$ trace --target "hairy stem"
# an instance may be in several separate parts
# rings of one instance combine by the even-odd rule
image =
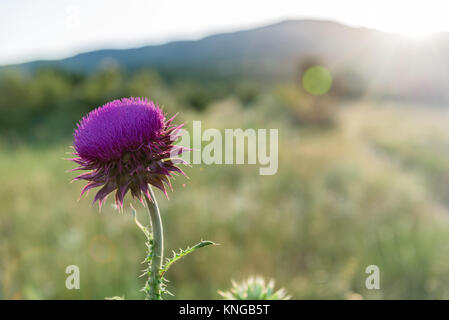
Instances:
[[[162,266],[163,256],[163,230],[161,218],[160,213],[156,199],[153,191],[150,185],[149,187],[148,185],[151,198],[150,200],[145,194],[145,199],[148,206],[152,229],[153,236],[152,247],[152,252],[153,256],[151,262],[151,275],[149,279],[149,300],[161,300],[161,280],[160,271]]]

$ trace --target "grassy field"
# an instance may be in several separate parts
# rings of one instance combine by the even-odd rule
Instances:
[[[216,241],[220,246],[205,248],[175,265],[168,274],[170,291],[182,299],[220,299],[217,290],[229,288],[231,279],[240,280],[253,274],[276,279],[277,286],[285,287],[294,299],[325,298],[350,299],[403,298],[408,299],[449,298],[449,190],[449,133],[447,129],[448,111],[388,103],[359,102],[339,105],[335,125],[325,128],[299,126],[286,112],[280,112],[266,101],[249,108],[242,107],[235,99],[217,101],[204,113],[187,112],[180,115],[182,121],[202,120],[205,127],[224,128],[279,128],[279,170],[275,176],[260,176],[255,165],[198,165],[185,169],[191,180],[180,177],[174,181],[174,190],[168,201],[158,192],[165,230],[166,252],[206,239]],[[64,159],[71,143],[69,137],[66,142],[53,145],[0,146],[0,299],[66,298],[101,299],[110,296],[124,296],[129,299],[142,299],[144,294],[137,292],[145,280],[139,277],[142,267],[139,263],[145,256],[144,237],[135,225],[127,203],[123,215],[114,209],[109,200],[100,213],[97,206],[91,206],[93,193],[77,201],[82,183],[69,183],[74,174],[65,172],[75,166]],[[81,290],[65,289],[65,267],[78,264],[81,274]],[[365,268],[373,264],[380,267],[380,290],[367,290]],[[144,208],[138,204],[140,220],[147,221]]]

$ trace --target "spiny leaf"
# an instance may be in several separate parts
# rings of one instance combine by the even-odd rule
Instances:
[[[202,241],[192,247],[187,247],[187,249],[183,250],[181,249],[179,253],[173,252],[173,257],[167,260],[165,264],[160,271],[161,276],[163,276],[166,271],[168,270],[171,265],[183,257],[203,247],[211,245],[217,245],[217,244],[211,241],[203,241],[202,239]]]

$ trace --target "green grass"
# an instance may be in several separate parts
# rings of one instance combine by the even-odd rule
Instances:
[[[174,181],[174,190],[168,201],[158,192],[163,219],[167,250],[182,248],[206,238],[222,245],[204,249],[178,262],[166,275],[170,281],[169,290],[182,299],[218,298],[217,289],[228,289],[231,278],[239,281],[251,275],[259,275],[276,279],[277,286],[284,287],[293,299],[318,298],[352,299],[397,298],[449,298],[449,227],[446,184],[449,165],[447,160],[449,140],[443,129],[444,111],[425,111],[412,107],[405,109],[359,103],[340,110],[335,128],[322,129],[297,127],[281,109],[274,110],[266,98],[245,109],[232,99],[215,103],[205,114],[185,113],[182,120],[203,120],[203,127],[232,128],[279,128],[279,170],[275,176],[258,176],[258,166],[240,165],[194,166],[186,170],[190,180],[180,177]],[[69,150],[70,139],[64,144],[43,146],[1,147],[0,155],[0,298],[50,298],[99,299],[123,295],[129,299],[142,299],[143,278],[138,278],[145,253],[144,236],[134,223],[128,203],[123,214],[115,210],[109,200],[100,213],[92,203],[93,193],[77,201],[82,182],[69,183],[74,174],[65,172],[75,165],[63,159]],[[81,290],[65,289],[65,267],[72,264],[80,266]],[[372,263],[380,267],[380,290],[366,290],[364,269]],[[137,204],[140,220],[148,223],[143,207]]]

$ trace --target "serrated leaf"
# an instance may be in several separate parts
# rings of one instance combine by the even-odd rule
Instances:
[[[173,252],[173,257],[169,259],[167,259],[167,261],[160,271],[160,275],[163,276],[165,272],[169,269],[171,265],[183,257],[203,247],[205,247],[211,245],[217,245],[217,244],[211,241],[202,241],[197,244],[190,248],[190,247],[184,250],[181,249],[179,253]]]

